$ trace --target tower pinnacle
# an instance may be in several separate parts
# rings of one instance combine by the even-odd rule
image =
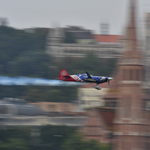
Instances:
[[[134,59],[134,60],[137,64],[137,60],[139,62],[141,59],[141,54],[138,50],[138,42],[137,35],[136,20],[136,0],[130,0],[129,15],[129,20],[126,32],[126,38],[125,36],[126,42],[126,49],[123,55],[123,58],[125,58],[127,63],[128,61],[129,63],[128,59]],[[122,61],[125,62],[125,60]]]

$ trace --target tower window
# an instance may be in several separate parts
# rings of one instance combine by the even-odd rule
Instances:
[[[127,79],[126,78],[126,71],[127,70],[123,69],[123,80]]]
[[[123,103],[124,107],[123,105],[124,109],[124,118],[130,118],[131,114],[131,97],[127,95],[125,95],[124,100],[124,105]]]
[[[138,82],[139,78],[139,70],[136,70],[136,79]]]
[[[131,80],[133,80],[133,71],[134,70],[130,69],[129,74],[130,77],[128,78]]]
[[[139,81],[140,79],[140,70],[136,70],[136,80]]]

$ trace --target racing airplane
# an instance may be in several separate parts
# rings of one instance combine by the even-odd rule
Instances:
[[[108,82],[108,86],[110,81],[110,80],[114,79],[111,77],[95,76],[92,75],[87,72],[85,73],[87,74],[85,74],[69,75],[65,69],[61,69],[59,75],[58,79],[64,81],[79,82],[84,82],[93,83],[97,83],[95,84],[97,85],[92,87],[98,90],[99,90],[102,88],[98,85],[105,82]]]

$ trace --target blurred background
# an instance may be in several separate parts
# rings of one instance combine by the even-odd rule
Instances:
[[[107,150],[116,149],[120,150],[129,149],[142,149],[148,150],[150,146],[150,121],[150,50],[150,2],[147,0],[125,0],[119,1],[113,0],[109,1],[95,0],[94,2],[89,0],[76,1],[62,0],[52,1],[42,0],[22,1],[18,0],[8,1],[9,0],[1,1],[0,30],[0,134],[0,150],[82,150]],[[82,84],[62,83],[58,80],[58,76],[61,69],[66,69],[69,74],[80,74],[86,71],[93,75],[100,76],[110,76],[114,79],[108,87],[108,83],[101,84],[102,89],[100,91],[92,88],[92,84]]]

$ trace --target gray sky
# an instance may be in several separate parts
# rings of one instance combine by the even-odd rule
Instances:
[[[17,28],[43,27],[52,27],[52,24],[58,24],[62,27],[69,25],[73,25],[82,26],[85,28],[93,30],[96,33],[101,33],[99,28],[100,23],[105,23],[105,22],[110,24],[110,34],[122,34],[123,30],[126,25],[127,20],[128,2],[130,0],[0,0],[0,17],[4,17],[8,18],[9,24],[11,26]],[[150,12],[150,0],[138,0],[138,6],[140,14],[139,21],[143,20],[143,13]]]

